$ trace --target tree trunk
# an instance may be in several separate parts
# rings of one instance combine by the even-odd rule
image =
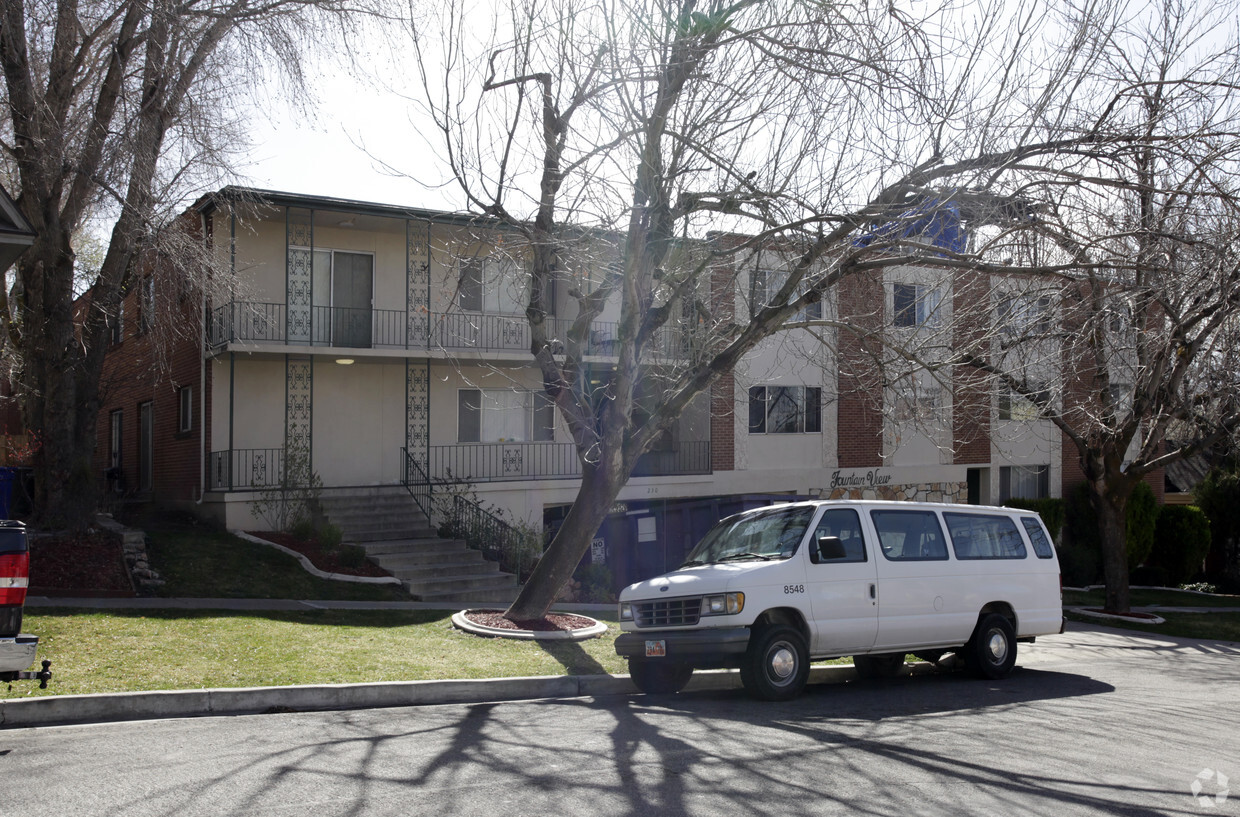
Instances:
[[[1105,610],[1109,612],[1128,612],[1130,607],[1129,577],[1126,528],[1126,517],[1127,501],[1131,491],[1099,490],[1097,486],[1091,484],[1101,544],[1105,590]]]
[[[588,469],[584,475],[581,488],[563,523],[516,599],[504,614],[510,620],[540,619],[545,616],[560,589],[567,584],[581,559],[589,549],[593,537],[608,514],[627,476],[617,465],[606,474],[602,467]]]

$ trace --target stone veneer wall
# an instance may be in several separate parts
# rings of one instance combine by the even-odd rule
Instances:
[[[871,488],[838,488],[830,492],[826,499],[854,499],[960,503],[966,503],[968,496],[967,482],[934,482],[905,485],[888,485]]]

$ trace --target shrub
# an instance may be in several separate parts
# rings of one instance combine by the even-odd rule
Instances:
[[[1148,483],[1143,481],[1137,483],[1129,499],[1126,511],[1126,529],[1128,562],[1129,570],[1133,570],[1147,559],[1153,547],[1155,536],[1155,529],[1160,510],[1153,492]]]
[[[1160,566],[1145,564],[1132,570],[1130,576],[1130,585],[1150,587],[1166,587],[1171,586],[1168,580],[1168,574],[1166,569]]]
[[[591,564],[580,567],[577,572],[577,578],[581,585],[578,601],[586,603],[610,603],[616,600],[612,585],[613,579],[611,572],[605,565]]]
[[[1064,504],[1065,526],[1069,547],[1063,549],[1082,549],[1093,555],[1080,554],[1080,560],[1083,564],[1092,562],[1101,567],[1101,540],[1098,532],[1097,517],[1090,498],[1090,490],[1088,484],[1082,482],[1073,488]],[[1147,558],[1153,545],[1155,523],[1160,510],[1152,490],[1146,482],[1139,482],[1134,488],[1126,509],[1126,539],[1129,571],[1133,570]]]
[[[1215,568],[1207,576],[1207,580],[1221,585],[1231,592],[1240,591],[1240,471],[1215,468],[1210,471],[1194,491],[1197,505],[1209,519],[1215,556],[1210,559]]]
[[[1196,577],[1200,572],[1211,545],[1211,531],[1209,519],[1200,508],[1189,506],[1167,506],[1159,513],[1155,528],[1155,540],[1150,559],[1150,563],[1165,570],[1169,584],[1178,585]]]
[[[1031,511],[1038,513],[1046,527],[1053,541],[1058,542],[1064,524],[1065,512],[1065,503],[1063,499],[1057,498],[1027,499],[1014,498],[1004,503],[1006,506]]]
[[[1184,584],[1180,586],[1180,590],[1203,593],[1214,594],[1218,593],[1219,588],[1215,585],[1207,582],[1198,582],[1196,583]]]

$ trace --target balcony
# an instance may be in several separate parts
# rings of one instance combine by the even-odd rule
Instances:
[[[385,349],[507,352],[528,353],[530,349],[530,330],[524,315],[501,315],[459,312],[410,313],[403,310],[365,309],[317,306],[294,310],[292,315],[285,304],[234,301],[209,310],[207,332],[209,347],[218,348],[230,343],[317,346],[342,349],[380,348]],[[691,336],[675,327],[665,327],[657,333],[651,351],[657,358],[674,359],[687,357]],[[614,357],[618,352],[618,323],[596,321],[591,327],[585,355]],[[564,338],[572,323],[571,319],[549,318],[551,337]]]
[[[429,447],[426,473],[432,481],[447,480],[463,480],[477,484],[493,482],[581,478],[581,469],[573,443],[507,442],[499,443],[443,445]],[[283,448],[267,449],[238,449],[215,451],[210,453],[208,487],[214,491],[251,491],[279,485],[283,466]],[[648,452],[640,458],[633,472],[632,477],[703,475],[711,473],[710,441],[679,442],[672,449]]]
[[[573,443],[502,442],[497,443],[430,446],[428,452],[428,474],[433,479],[459,479],[476,483],[506,481],[580,478],[581,468]],[[710,441],[679,442],[672,450],[646,452],[639,460],[631,476],[639,477],[710,474]]]

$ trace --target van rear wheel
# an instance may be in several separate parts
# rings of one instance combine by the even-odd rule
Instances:
[[[1001,679],[1009,675],[1015,664],[1017,653],[1017,645],[1014,628],[1009,620],[1001,614],[991,613],[982,617],[970,640],[963,649],[963,657],[967,666],[972,673],[982,678],[994,680]]]
[[[630,677],[639,690],[648,695],[673,694],[682,690],[688,684],[693,672],[693,668],[685,664],[644,661],[630,659],[628,663]]]
[[[747,692],[757,698],[770,701],[790,700],[802,692],[808,679],[809,669],[808,649],[804,638],[796,629],[786,626],[775,626],[753,633],[741,667],[741,680]]]
[[[859,655],[853,657],[854,668],[862,679],[879,679],[897,677],[904,669],[906,656],[902,653],[889,653],[891,654]]]

